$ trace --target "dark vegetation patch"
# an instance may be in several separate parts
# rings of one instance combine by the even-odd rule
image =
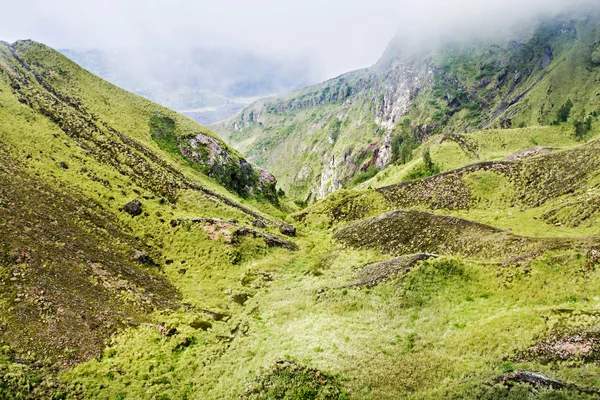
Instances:
[[[547,250],[583,247],[584,244],[571,239],[529,238],[515,235],[487,225],[455,217],[439,215],[414,210],[404,211],[399,210],[380,215],[376,217],[360,221],[339,229],[334,233],[334,238],[345,245],[356,248],[377,249],[387,254],[400,255],[412,254],[421,252],[448,255],[458,255],[483,259],[513,258],[519,255],[533,258]]]
[[[250,400],[267,399],[308,400],[340,400],[349,398],[342,388],[341,384],[337,378],[318,370],[301,365],[293,361],[283,360],[276,360],[269,370],[261,372],[257,379],[249,383],[248,388],[241,398]]]
[[[445,288],[451,285],[459,285],[469,281],[471,278],[465,267],[464,263],[460,259],[446,258],[424,260],[418,264],[399,280],[401,304],[405,308],[410,308],[421,307],[425,305]]]

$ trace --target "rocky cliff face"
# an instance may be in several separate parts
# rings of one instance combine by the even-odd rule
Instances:
[[[392,160],[392,130],[399,120],[409,112],[413,98],[422,88],[431,83],[433,73],[429,65],[401,61],[384,71],[366,70],[348,74],[319,85],[296,92],[291,98],[285,97],[264,100],[250,107],[226,123],[215,125],[215,129],[240,150],[246,153],[250,160],[278,173],[282,180],[284,188],[299,198],[318,200],[349,183],[356,173],[367,170],[372,164],[383,170]],[[291,151],[292,160],[285,160],[277,154],[283,154],[284,138],[279,137],[282,133],[295,142],[296,151]],[[291,162],[295,166],[292,177],[279,173]],[[299,191],[291,187],[292,180],[297,184],[298,180],[306,182]],[[311,126],[307,126],[294,119],[313,118]]]
[[[374,119],[375,123],[390,132],[401,119],[401,118],[409,113],[413,98],[421,89],[432,84],[434,72],[433,67],[426,62],[423,62],[417,58],[407,62],[403,61],[396,61],[390,70],[383,74],[380,83],[383,87],[378,88],[379,96],[376,102],[376,109]]]

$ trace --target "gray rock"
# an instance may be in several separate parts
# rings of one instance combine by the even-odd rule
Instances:
[[[133,217],[138,216],[142,214],[142,203],[138,200],[136,199],[126,204],[122,209],[122,211],[124,211],[131,215]]]
[[[296,229],[293,225],[285,223],[281,225],[279,229],[281,233],[287,236],[296,236]]]

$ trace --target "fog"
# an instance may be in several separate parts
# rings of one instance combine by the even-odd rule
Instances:
[[[113,0],[93,1],[71,0],[28,0],[14,1],[2,0],[3,23],[0,27],[0,39],[7,41],[30,38],[58,48],[122,50],[168,48],[218,48],[245,49],[268,57],[308,60],[315,72],[311,79],[320,80],[375,63],[398,30],[409,43],[415,44],[453,35],[486,34],[541,13],[551,14],[578,1],[570,0],[345,0],[162,0]],[[152,68],[151,60],[144,60],[145,68]]]

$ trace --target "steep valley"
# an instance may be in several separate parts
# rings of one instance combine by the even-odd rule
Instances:
[[[212,132],[181,115],[103,81],[45,45],[29,41],[0,44],[0,399],[595,399],[600,397],[600,148],[598,67],[593,59],[600,38],[597,14],[578,14],[548,21],[528,32],[527,39],[491,48],[481,42],[460,50],[397,59],[394,43],[377,66],[278,98],[261,100],[217,129],[231,145]]]

